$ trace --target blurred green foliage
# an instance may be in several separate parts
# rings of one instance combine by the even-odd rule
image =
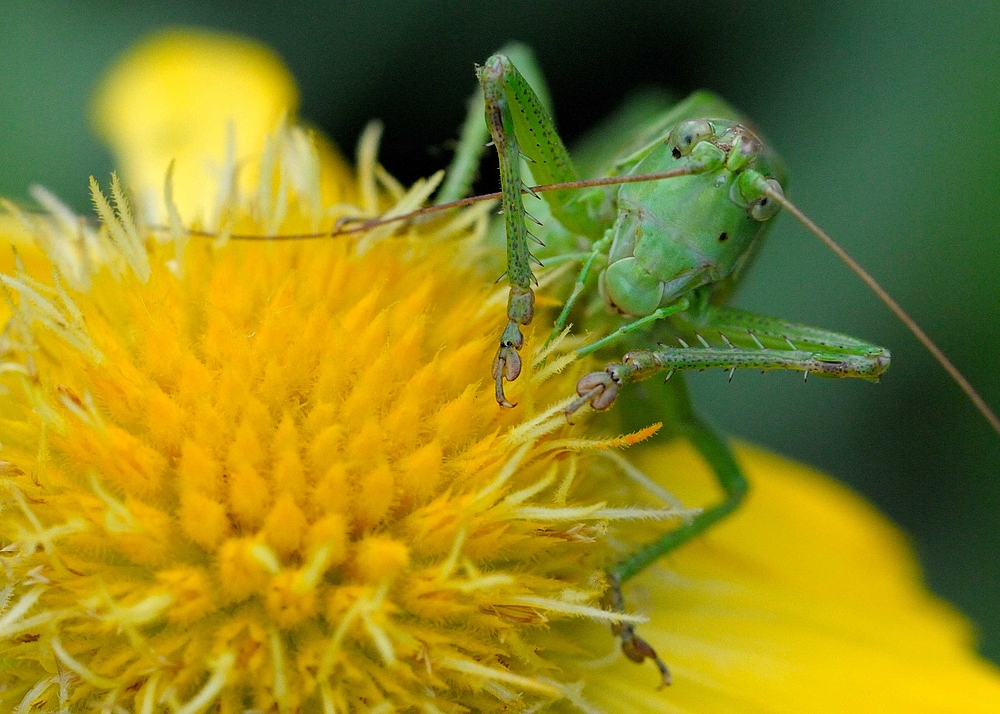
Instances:
[[[700,86],[715,89],[750,115],[781,152],[794,174],[790,195],[879,278],[941,344],[991,404],[1000,406],[1000,383],[994,369],[1000,350],[1000,49],[1000,3],[918,0],[872,3],[862,0],[828,3],[661,0],[629,3],[576,0],[490,4],[462,2],[184,2],[134,3],[6,0],[0,39],[0,194],[23,199],[29,183],[42,183],[84,210],[88,174],[107,175],[111,160],[90,135],[85,113],[92,86],[106,64],[147,31],[173,25],[199,25],[251,35],[278,49],[302,85],[303,116],[325,130],[349,153],[365,121],[377,116],[387,123],[382,162],[400,178],[414,179],[445,165],[474,80],[471,67],[510,38],[535,46],[551,86],[561,128],[571,140],[599,121],[631,90],[657,84],[681,93]],[[730,386],[722,373],[707,373],[692,380],[702,410],[729,432],[824,468],[864,493],[909,532],[934,589],[967,612],[979,627],[984,654],[1000,662],[1000,477],[1000,441],[924,351],[850,273],[788,218],[783,218],[738,300],[744,307],[870,338],[893,349],[894,367],[880,386],[811,380],[805,387],[792,376],[739,374]]]

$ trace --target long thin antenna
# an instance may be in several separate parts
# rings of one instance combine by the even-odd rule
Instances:
[[[861,279],[909,330],[945,370],[973,403],[994,430],[1000,435],[1000,420],[971,384],[915,321],[867,271],[832,238],[799,209],[782,193],[765,183],[760,187],[766,195],[784,208],[817,237]],[[499,191],[426,207],[401,215],[366,219],[349,219],[346,223],[358,221],[357,225],[345,226],[339,222],[331,231],[308,233],[267,235],[255,234],[230,234],[229,240],[260,241],[277,241],[323,239],[365,232],[384,225],[411,220],[424,216],[502,197]],[[693,170],[688,165],[660,172],[606,177],[525,187],[521,193],[534,194],[551,191],[617,185],[673,178],[692,174]],[[214,231],[190,230],[188,235],[212,238],[218,236]],[[151,226],[152,230],[165,231],[170,229],[164,226]]]
[[[369,219],[349,219],[334,226],[333,230],[324,232],[267,235],[257,234],[229,234],[229,240],[260,241],[315,240],[365,232],[384,225],[412,220],[423,216],[500,198],[502,192],[494,192],[465,198],[442,204],[424,207],[405,214]],[[674,169],[653,173],[603,177],[585,180],[539,185],[522,189],[522,194],[533,194],[552,191],[596,187],[660,180],[689,175],[694,172],[690,167],[683,166]],[[190,236],[216,238],[218,232],[201,230],[191,230],[187,231]],[[169,226],[150,226],[153,231],[169,231]],[[357,222],[357,225],[342,225]]]
[[[428,206],[406,213],[393,216],[383,216],[369,219],[359,218],[341,219],[330,231],[289,234],[253,234],[233,233],[228,236],[228,240],[255,241],[276,241],[315,240],[361,233],[389,224],[408,221],[428,215],[478,203],[502,198],[501,192],[493,192],[464,198],[441,204]],[[660,180],[690,175],[695,172],[691,167],[683,166],[659,172],[605,177],[524,187],[521,194],[534,194],[553,191],[617,185]],[[199,229],[187,229],[186,234],[194,237],[217,238],[219,232]],[[172,230],[168,225],[147,225],[148,230],[159,232],[168,232]]]
[[[1000,435],[1000,419],[960,371],[902,307],[855,259],[783,194],[777,191],[766,182],[762,182],[761,191],[791,214],[851,269],[906,327],[944,369],[976,407],[996,433]],[[339,220],[332,231],[270,235],[235,233],[229,236],[229,240],[264,241],[295,240],[316,240],[368,231],[388,224],[411,220],[442,211],[500,198],[501,193],[497,191],[426,207],[398,215],[367,219],[347,219],[346,224],[358,221],[358,225],[346,226]],[[531,194],[601,186],[613,186],[687,176],[695,172],[688,166],[680,166],[672,169],[645,174],[613,176],[524,187],[521,192]],[[189,230],[188,235],[215,239],[215,231]],[[166,226],[150,226],[151,230],[162,231],[171,230]]]
[[[1000,435],[1000,420],[971,384],[916,322],[876,280],[831,237],[782,194],[768,186],[764,191],[771,199],[777,202],[797,219],[800,223],[817,237],[863,281],[911,332],[946,371],[974,404],[996,432]]]

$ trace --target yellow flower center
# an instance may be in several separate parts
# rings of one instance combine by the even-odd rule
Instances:
[[[626,445],[640,437],[594,441],[572,434],[561,411],[580,372],[556,353],[533,360],[518,384],[517,410],[498,410],[488,374],[503,295],[467,263],[481,245],[484,212],[479,209],[407,229],[404,236],[256,243],[190,238],[174,226],[173,241],[159,243],[132,219],[116,184],[117,215],[98,197],[106,226],[83,246],[70,229],[35,220],[35,230],[63,277],[43,282],[52,266],[30,249],[3,280],[15,303],[4,346],[2,537],[7,608],[0,616],[0,701],[4,707],[125,711],[342,711],[420,708],[425,711],[494,710],[576,696],[565,677],[574,660],[595,656],[582,645],[581,621],[602,629],[605,654],[612,646],[606,625],[625,617],[602,610],[603,570],[616,556],[605,531],[615,521],[676,516],[670,509],[634,507],[643,497],[598,449]],[[337,215],[318,216],[294,186],[280,201],[227,204],[228,228],[261,233],[276,223],[284,233],[332,224]],[[386,196],[393,184],[375,185],[370,165],[362,168],[361,194]]]

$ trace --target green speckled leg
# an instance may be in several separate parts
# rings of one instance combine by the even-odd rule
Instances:
[[[809,351],[818,354],[826,353],[852,355],[863,361],[868,360],[881,367],[875,375],[861,374],[827,375],[857,377],[875,379],[889,366],[889,353],[886,349],[863,340],[828,330],[785,321],[780,319],[732,308],[707,305],[682,316],[676,326],[699,340],[698,335],[704,335],[708,341],[730,346],[774,349],[778,350]]]
[[[707,306],[675,318],[674,327],[702,346],[693,347],[679,337],[677,347],[662,344],[656,349],[631,350],[620,362],[607,365],[604,371],[587,374],[577,384],[578,399],[566,409],[569,416],[588,403],[597,410],[609,409],[625,384],[641,381],[663,372],[669,377],[679,371],[719,368],[729,370],[731,376],[738,369],[801,371],[806,375],[836,378],[855,378],[876,382],[889,366],[890,356],[886,349],[849,336],[738,310]],[[582,350],[589,353],[592,345]]]
[[[665,554],[703,532],[738,508],[749,490],[749,484],[726,441],[694,413],[683,380],[679,378],[668,383],[655,385],[656,405],[662,412],[655,417],[662,418],[670,430],[669,435],[688,439],[700,453],[714,474],[722,491],[722,500],[706,509],[682,526],[639,548],[608,569],[610,587],[606,600],[615,610],[624,611],[624,600],[620,588],[625,582],[651,565]],[[620,625],[612,628],[615,635],[621,638],[621,650],[632,661],[640,663],[647,659],[652,660],[660,672],[662,685],[671,684],[669,671],[652,646],[640,637],[633,626]]]
[[[521,370],[520,350],[523,345],[522,325],[531,324],[534,310],[533,275],[531,263],[534,259],[529,250],[522,195],[524,185],[520,161],[524,156],[532,162],[532,173],[535,179],[544,183],[571,181],[578,178],[565,148],[542,102],[508,57],[497,53],[476,71],[483,91],[486,121],[499,157],[503,210],[507,243],[507,276],[510,287],[507,312],[508,322],[502,334],[493,367],[497,402],[504,407],[514,406],[504,396],[504,381],[516,380]],[[545,194],[556,218],[568,228],[574,223],[591,226],[585,204],[579,198]]]
[[[536,282],[532,271],[525,217],[521,193],[523,182],[520,169],[521,152],[513,126],[513,121],[504,90],[504,81],[512,66],[504,56],[494,56],[478,71],[484,94],[486,120],[499,156],[502,191],[502,202],[507,240],[507,276],[510,287],[507,312],[508,322],[502,334],[493,367],[497,403],[505,407],[514,406],[505,398],[503,382],[516,380],[521,370],[520,348],[524,345],[520,325],[531,324],[534,310],[534,295],[531,285]]]
[[[614,636],[620,638],[622,651],[629,660],[640,664],[647,659],[653,660],[659,671],[661,676],[661,687],[671,685],[671,675],[669,669],[663,661],[656,653],[652,646],[636,634],[634,625],[626,622],[614,623],[611,628]],[[624,599],[621,589],[621,582],[614,574],[608,572],[609,587],[602,604],[609,610],[621,613],[625,613]]]
[[[704,531],[737,509],[746,495],[749,485],[726,441],[694,413],[688,402],[687,411],[682,420],[675,424],[675,428],[695,446],[712,470],[723,492],[723,499],[718,503],[705,509],[685,524],[630,554],[608,570],[620,585],[638,574],[661,557]]]

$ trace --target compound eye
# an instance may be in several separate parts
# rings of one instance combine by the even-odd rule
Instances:
[[[749,207],[748,212],[752,219],[763,222],[768,220],[778,213],[781,206],[767,195],[762,195],[753,202]],[[767,182],[776,193],[783,195],[782,189],[779,183],[774,179],[767,179]]]
[[[703,119],[691,119],[679,123],[672,132],[671,139],[674,149],[673,153],[676,158],[683,155],[688,155],[696,144],[709,139],[715,134],[709,122]]]

